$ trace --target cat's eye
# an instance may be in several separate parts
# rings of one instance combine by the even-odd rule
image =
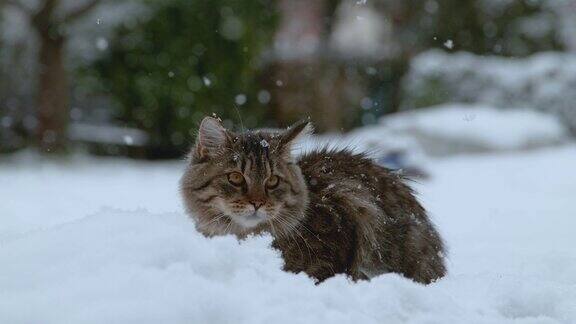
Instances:
[[[266,186],[268,189],[272,189],[277,187],[279,184],[280,180],[278,176],[274,175],[271,175],[266,181]]]
[[[232,172],[228,174],[228,181],[232,184],[236,186],[239,186],[243,184],[244,182],[244,178],[242,174],[238,172]]]

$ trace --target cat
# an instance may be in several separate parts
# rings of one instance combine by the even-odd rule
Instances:
[[[251,234],[270,233],[274,239],[272,246],[280,251],[285,263],[284,270],[296,273],[305,272],[318,283],[338,274],[345,274],[354,280],[369,279],[381,274],[395,272],[420,283],[428,284],[444,276],[446,272],[443,241],[402,175],[380,166],[363,154],[356,154],[347,149],[320,149],[295,157],[292,153],[294,142],[313,131],[309,121],[301,121],[284,130],[267,129],[235,133],[222,127],[219,119],[207,116],[201,122],[196,143],[190,152],[187,168],[179,183],[186,210],[193,220],[198,231],[208,237],[233,234],[242,239]]]

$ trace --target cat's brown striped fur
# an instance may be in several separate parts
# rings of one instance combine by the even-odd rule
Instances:
[[[440,237],[403,177],[376,164],[365,156],[345,150],[317,150],[296,159],[291,153],[291,146],[295,139],[309,129],[308,122],[301,122],[284,131],[274,130],[250,131],[237,134],[224,129],[216,119],[207,116],[200,126],[198,141],[192,151],[188,168],[181,181],[181,189],[185,204],[199,231],[208,236],[230,234],[243,238],[249,234],[268,232],[274,236],[273,246],[281,251],[287,271],[306,273],[320,282],[339,273],[347,274],[355,280],[367,279],[383,273],[395,272],[422,283],[429,283],[445,275],[444,248]],[[230,181],[239,178],[240,173],[243,183],[239,185]],[[276,185],[275,176],[280,179]]]

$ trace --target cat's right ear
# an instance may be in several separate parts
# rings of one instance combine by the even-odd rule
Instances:
[[[298,121],[292,125],[286,130],[281,134],[280,144],[283,146],[287,146],[296,141],[300,139],[313,133],[314,129],[311,123],[309,118]]]
[[[281,156],[288,160],[293,159],[292,152],[293,144],[303,138],[312,134],[314,129],[308,117],[307,118],[296,123],[291,126],[280,134],[280,139],[278,147]]]
[[[230,141],[230,135],[226,129],[221,124],[219,119],[212,117],[205,117],[200,124],[195,151],[196,158],[203,159],[212,156],[224,148]]]

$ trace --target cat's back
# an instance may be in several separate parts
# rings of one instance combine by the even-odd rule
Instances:
[[[356,154],[347,149],[337,149],[323,148],[305,153],[301,156],[298,162],[303,174],[308,178],[315,179],[320,181],[335,178],[343,179],[351,176],[358,171],[369,172],[373,165],[372,161],[363,154]]]
[[[409,214],[419,218],[425,215],[425,211],[415,198],[413,190],[406,184],[407,180],[400,172],[393,171],[379,165],[362,153],[358,154],[346,149],[333,149],[323,148],[302,155],[298,163],[301,169],[313,199],[319,195],[324,198],[328,195],[337,195],[347,200],[354,199],[368,205],[375,205],[382,210],[380,217],[388,217],[395,218],[405,214]]]
[[[306,180],[309,189],[312,195],[341,194],[345,193],[347,197],[356,196],[360,199],[371,202],[377,205],[379,201],[386,200],[390,203],[403,205],[405,212],[407,207],[412,212],[419,208],[419,204],[409,204],[414,200],[411,189],[405,183],[405,179],[401,174],[382,167],[362,153],[358,154],[346,149],[333,149],[323,148],[302,155],[298,163]]]
[[[329,239],[349,241],[349,246],[354,248],[353,258],[348,265],[352,273],[359,277],[361,273],[369,277],[389,271],[399,272],[420,282],[428,282],[443,275],[445,271],[443,261],[437,257],[443,253],[442,241],[429,220],[424,209],[419,203],[402,175],[378,165],[364,154],[355,154],[348,150],[329,149],[325,148],[307,153],[301,156],[298,162],[309,190],[310,202],[308,221],[311,225],[322,220],[323,231],[334,233]]]

